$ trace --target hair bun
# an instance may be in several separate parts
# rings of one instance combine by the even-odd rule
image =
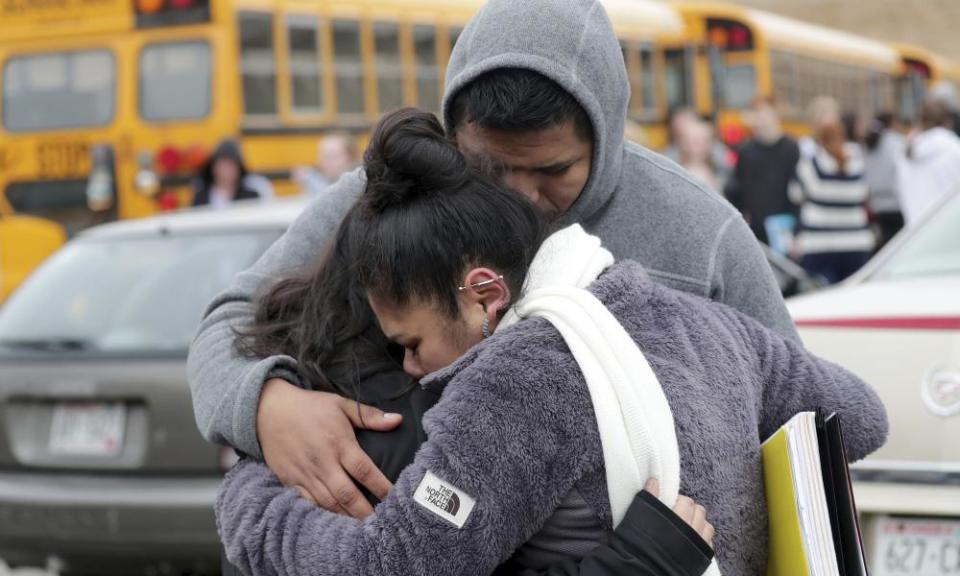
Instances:
[[[446,138],[442,127],[434,115],[414,108],[405,108],[386,114],[376,125],[364,157],[366,179],[365,206],[377,214],[393,206],[400,205],[438,190],[454,187],[467,176],[468,169],[465,159],[453,143]]]

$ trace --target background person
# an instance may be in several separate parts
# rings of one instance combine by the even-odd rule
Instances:
[[[789,338],[798,338],[765,256],[739,214],[722,199],[663,157],[623,139],[630,90],[620,46],[602,5],[595,0],[491,0],[482,7],[453,49],[446,76],[444,126],[471,162],[496,165],[506,185],[525,196],[559,225],[577,223],[600,238],[616,257],[638,260],[658,282],[733,306]],[[313,260],[363,190],[362,174],[352,171],[310,204],[279,241],[210,304],[189,352],[188,372],[199,431],[210,441],[228,444],[267,463],[286,484],[304,486],[318,502],[335,500],[349,513],[362,518],[373,510],[353,484],[354,477],[380,499],[389,491],[389,482],[356,443],[353,425],[338,396],[302,390],[289,382],[298,362],[287,354],[254,359],[237,357],[232,346],[235,326],[251,322],[254,315],[253,299],[277,278]],[[361,424],[377,431],[393,429],[400,421],[373,410]],[[529,34],[530,23],[547,23],[555,34]],[[570,49],[588,36],[580,51]]]
[[[865,140],[865,163],[864,172],[869,191],[869,208],[878,233],[878,240],[876,250],[880,250],[903,226],[904,222],[899,200],[897,167],[901,164],[905,155],[905,138],[896,128],[893,112],[880,112],[871,124]]]
[[[737,164],[725,190],[726,197],[744,216],[755,236],[762,242],[770,244],[767,228],[768,220],[772,217],[793,213],[794,209],[788,197],[789,186],[795,172],[799,156],[798,144],[783,132],[779,115],[776,108],[776,101],[772,96],[758,98],[754,101],[750,116],[752,135],[739,149]]]
[[[858,270],[869,260],[875,245],[875,239],[871,230],[867,206],[869,195],[868,186],[864,176],[864,162],[858,145],[847,141],[845,127],[838,123],[822,125],[813,137],[816,147],[812,157],[802,157],[797,167],[796,180],[791,189],[791,198],[799,207],[798,229],[795,249],[805,270],[831,284],[842,281]]]
[[[712,127],[698,118],[695,122],[688,124],[678,136],[678,143],[679,163],[692,174],[712,190],[719,192],[724,189],[725,178],[729,171],[719,170],[715,167],[714,149],[716,144]]]
[[[302,193],[312,197],[318,195],[335,182],[344,174],[355,168],[357,164],[356,142],[351,135],[344,133],[332,133],[323,137],[317,146],[317,168],[307,167],[296,167],[291,174],[295,182],[300,186]]]
[[[666,119],[668,139],[668,145],[663,151],[663,155],[680,164],[680,150],[679,143],[688,127],[700,121],[699,115],[691,108],[684,106],[670,108]]]
[[[898,167],[898,189],[901,207],[906,226],[915,225],[944,198],[960,186],[960,139],[952,130],[952,114],[946,105],[937,99],[925,103],[921,116],[922,131],[912,136],[907,145],[906,153]]]
[[[272,187],[267,180],[261,177],[256,177],[248,171],[238,144],[232,140],[224,140],[217,147],[200,171],[193,184],[194,192],[192,206],[211,206],[216,209],[226,208],[235,201],[272,198]]]
[[[956,85],[950,81],[940,81],[931,88],[927,100],[939,102],[946,108],[949,119],[945,124],[946,128],[951,129],[960,137],[960,99]]]
[[[730,151],[722,142],[715,138],[713,127],[702,119],[693,109],[686,107],[678,107],[671,110],[667,120],[669,140],[669,146],[662,152],[665,156],[688,169],[693,165],[693,172],[713,190],[721,192],[733,169],[730,159]]]
[[[815,135],[835,124],[843,124],[840,106],[836,99],[828,96],[820,96],[813,99],[808,106],[807,115],[811,135],[801,138],[798,143],[800,148],[801,155],[808,158],[814,156],[818,148]],[[847,138],[845,129],[845,139]]]

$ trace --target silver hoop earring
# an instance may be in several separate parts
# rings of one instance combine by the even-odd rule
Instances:
[[[483,322],[481,328],[482,334],[484,339],[489,338],[491,335],[490,326],[490,322],[489,317],[484,317]]]

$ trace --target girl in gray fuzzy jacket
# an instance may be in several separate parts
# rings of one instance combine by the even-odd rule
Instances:
[[[613,527],[600,435],[583,372],[559,332],[545,319],[530,319],[496,331],[505,312],[522,292],[529,267],[545,237],[545,227],[529,203],[471,171],[431,116],[404,111],[387,117],[377,128],[366,160],[367,190],[342,224],[333,246],[363,246],[350,274],[364,287],[384,333],[406,349],[403,367],[425,387],[442,395],[422,420],[427,439],[373,516],[361,521],[321,510],[281,484],[264,464],[245,460],[228,474],[217,504],[218,521],[229,559],[249,574],[488,574],[508,558],[522,568],[539,568],[561,557],[579,557],[608,540]],[[844,422],[850,457],[858,460],[879,447],[887,435],[886,413],[874,392],[852,374],[818,358],[729,307],[660,286],[649,279],[640,266],[627,260],[610,267],[589,287],[644,352],[672,409],[679,451],[681,491],[707,506],[716,530],[715,548],[721,571],[727,574],[763,574],[767,555],[766,521],[759,444],[797,412],[819,408],[839,413]]]

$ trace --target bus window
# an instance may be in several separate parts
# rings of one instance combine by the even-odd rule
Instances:
[[[334,20],[333,25],[337,99],[339,112],[346,114],[362,114],[366,111],[365,100],[363,70],[359,22],[350,20]]]
[[[287,28],[290,75],[290,89],[292,97],[292,109],[294,113],[311,114],[318,114],[323,111],[324,103],[322,86],[320,45],[317,19],[311,16],[301,15],[292,15],[287,17]]]
[[[658,110],[656,94],[656,79],[653,47],[645,46],[640,49],[640,70],[642,85],[642,110],[645,115],[656,114]]]
[[[690,106],[692,102],[692,95],[690,77],[690,69],[687,52],[682,49],[665,51],[665,83],[668,109]]]
[[[376,60],[376,68],[379,99],[379,111],[383,112],[392,110],[402,107],[404,102],[403,85],[403,72],[400,53],[399,27],[396,23],[376,22],[374,26],[374,33]]]
[[[873,96],[873,102],[874,110],[879,111],[886,111],[893,112],[893,81],[891,77],[882,73],[876,72],[871,74],[871,87],[870,92]]]
[[[779,51],[770,51],[771,71],[774,93],[786,116],[793,119],[798,116],[802,107],[799,91],[800,87],[797,66],[797,60],[794,55]]]
[[[211,51],[209,44],[203,41],[154,44],[146,46],[140,54],[139,75],[139,107],[141,118],[152,121],[165,121],[205,118],[211,110],[211,84],[212,80]]]
[[[272,15],[263,13],[239,13],[241,68],[245,115],[250,116],[271,116],[277,114],[276,79],[276,64],[273,39]]]
[[[745,109],[750,107],[756,95],[756,88],[757,84],[756,71],[753,65],[740,65],[736,66],[725,66],[724,77],[723,103],[724,107],[735,109]]]
[[[425,110],[433,112],[439,111],[440,98],[439,89],[439,68],[437,62],[437,47],[435,27],[427,25],[416,25],[413,30],[416,69],[417,91],[417,102],[419,107]]]
[[[115,111],[116,64],[113,55],[104,50],[13,57],[8,60],[3,70],[3,105],[4,127],[11,132],[53,130],[106,125],[112,121]]]

